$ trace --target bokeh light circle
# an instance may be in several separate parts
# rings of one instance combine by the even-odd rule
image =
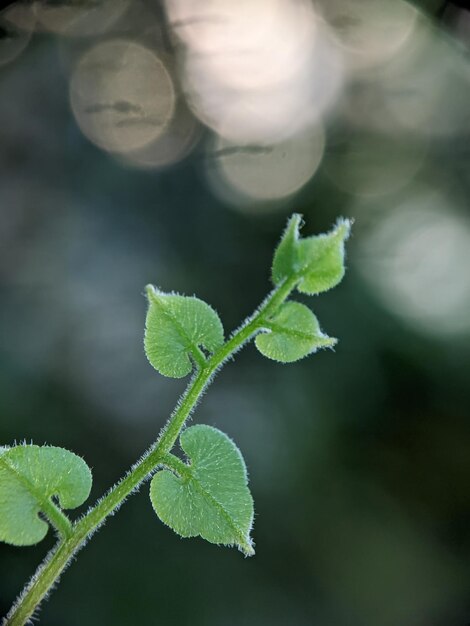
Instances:
[[[209,179],[216,192],[230,202],[243,204],[248,203],[281,200],[294,194],[311,179],[321,162],[325,145],[325,135],[322,127],[319,126],[309,132],[277,144],[243,145],[230,143],[218,136],[211,150],[207,163],[209,170]]]
[[[25,49],[29,42],[35,25],[35,19],[30,7],[26,2],[17,2],[0,11],[0,29],[1,33],[0,40],[0,66],[4,65],[12,61]]]
[[[386,307],[420,331],[436,335],[442,335],[470,333],[470,276],[468,270],[470,266],[470,221],[438,193],[428,190],[422,190],[408,195],[404,203],[393,211],[382,214],[368,236],[364,233],[359,245],[358,258],[358,267],[364,278]]]
[[[334,103],[343,84],[342,59],[337,47],[332,40],[327,26],[315,13],[310,0],[246,0],[236,3],[226,0],[207,4],[179,0],[166,3],[170,24],[177,39],[183,42],[181,58],[181,79],[188,102],[195,115],[204,123],[229,142],[238,143],[276,143],[294,136],[320,121]]]
[[[94,36],[107,31],[124,13],[129,6],[131,0],[106,0],[73,2],[53,2],[45,0],[36,0],[33,6],[40,28],[45,31],[68,36]]]
[[[399,0],[320,0],[319,5],[323,14],[333,29],[338,43],[345,52],[345,58],[350,69],[365,69],[378,66],[385,63],[395,56],[412,36],[419,13],[416,8],[407,2]]]
[[[70,100],[73,112],[80,129],[92,142],[108,151],[123,153],[143,147],[153,141],[162,134],[173,116],[175,104],[175,94],[171,78],[162,61],[149,49],[139,44],[125,40],[114,40],[99,44],[84,54],[74,70],[70,85]]]

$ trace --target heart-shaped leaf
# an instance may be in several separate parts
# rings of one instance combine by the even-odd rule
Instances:
[[[349,236],[351,224],[348,220],[340,220],[334,229],[329,233],[300,240],[298,247],[298,261],[300,268],[299,273],[303,277],[297,287],[300,292],[310,295],[318,294],[336,286],[342,279],[345,273],[344,260],[344,242]]]
[[[306,306],[297,302],[287,302],[280,309],[266,324],[266,331],[258,335],[255,340],[256,347],[266,357],[284,363],[297,361],[320,348],[331,347],[336,344],[336,339],[328,337],[321,332],[317,318]]]
[[[209,305],[195,297],[189,297],[173,294],[164,294],[149,284],[147,290],[149,305],[146,321],[146,326],[144,344],[147,357],[152,366],[163,375],[176,378],[184,377],[192,371],[193,367],[190,357],[199,365],[205,365],[205,356],[200,346],[212,353],[223,344],[224,336],[222,324],[218,315]]]
[[[340,220],[332,231],[326,234],[304,238],[299,238],[299,229],[301,225],[301,216],[295,213],[290,219],[280,243],[275,252],[272,271],[272,278],[275,285],[279,285],[284,279],[298,276],[299,280],[297,288],[300,292],[312,295],[320,293],[337,285],[344,276],[344,243],[349,236],[351,225],[350,220]]]
[[[18,546],[32,545],[42,540],[48,531],[48,524],[38,516],[40,512],[52,521],[54,510],[60,515],[57,505],[50,499],[55,496],[62,508],[69,509],[76,508],[86,500],[90,492],[92,481],[91,471],[83,460],[75,454],[64,449],[50,446],[24,445],[0,449],[0,540]]]
[[[172,468],[180,475],[168,470],[159,471],[152,480],[150,494],[153,507],[160,519],[182,537],[191,537],[200,536],[213,544],[236,545],[247,555],[254,554],[250,535],[253,519],[253,501],[247,485],[247,474],[245,464],[238,448],[224,433],[212,427],[204,425],[196,425],[185,430],[180,437],[181,447],[190,460],[190,464],[179,463],[180,467]]]

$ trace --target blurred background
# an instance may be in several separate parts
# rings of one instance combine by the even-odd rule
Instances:
[[[217,309],[230,332],[267,294],[272,251],[292,210],[305,214],[305,235],[327,230],[340,214],[355,219],[345,282],[330,293],[308,300],[327,333],[340,339],[338,347],[287,367],[268,361],[249,346],[219,376],[195,414],[195,422],[218,426],[237,442],[247,461],[256,508],[254,559],[197,540],[182,540],[161,524],[151,509],[146,485],[86,548],[41,612],[41,623],[56,626],[163,624],[169,626],[467,626],[470,622],[470,217],[468,208],[470,105],[470,15],[463,2],[382,0],[81,0],[11,2],[0,15],[0,442],[9,445],[24,440],[66,447],[83,456],[94,471],[93,501],[121,475],[159,433],[186,382],[161,378],[146,362],[142,345],[146,282],[207,300]],[[4,613],[53,542],[52,535],[31,549],[0,546],[0,615]]]

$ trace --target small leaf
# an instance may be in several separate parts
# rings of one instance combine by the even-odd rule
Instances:
[[[281,308],[276,315],[269,320],[266,325],[267,332],[257,335],[255,342],[257,348],[264,356],[283,363],[294,362],[321,348],[335,345],[336,339],[328,337],[322,333],[315,315],[305,306],[297,302],[287,302]]]
[[[205,363],[205,356],[200,346],[212,353],[223,344],[224,337],[222,324],[216,312],[206,303],[194,297],[189,297],[173,294],[164,294],[149,284],[147,290],[149,305],[147,314],[144,344],[147,357],[152,366],[163,375],[176,378],[181,378],[192,372],[193,366],[190,357],[201,366]]]
[[[160,519],[182,537],[191,537],[200,536],[211,543],[229,545],[235,544],[247,555],[254,554],[250,536],[253,519],[253,501],[247,485],[247,472],[241,453],[231,439],[215,428],[204,425],[196,425],[185,430],[180,437],[181,447],[192,462],[188,465],[181,463],[182,469],[179,476],[168,470],[158,472],[152,480],[150,494],[153,507]]]
[[[57,505],[50,500],[56,496],[61,508],[70,509],[80,506],[87,498],[91,489],[92,480],[91,471],[83,460],[73,453],[61,448],[49,446],[24,445],[0,449],[0,540],[18,546],[32,545],[42,540],[48,532],[48,524],[38,516],[39,511],[45,514],[53,507],[57,510]]]
[[[280,242],[274,254],[272,272],[272,277],[274,285],[279,285],[284,279],[288,278],[298,270],[297,264],[298,262],[298,252],[299,230],[302,224],[302,218],[300,214],[293,214],[289,220]]]
[[[298,285],[298,290],[304,294],[313,295],[320,293],[336,286],[342,279],[345,273],[344,262],[344,242],[349,236],[351,224],[350,220],[341,220],[331,232],[323,235],[315,236],[304,239],[299,242],[298,251],[299,264],[301,268],[300,273],[303,278]]]
[[[274,256],[272,274],[272,278],[275,285],[279,285],[285,279],[298,277],[299,281],[297,287],[300,292],[312,295],[320,293],[337,285],[344,275],[344,242],[349,236],[351,224],[350,220],[340,220],[330,233],[304,238],[299,238],[299,229],[301,225],[301,216],[295,213],[290,219],[284,234]]]

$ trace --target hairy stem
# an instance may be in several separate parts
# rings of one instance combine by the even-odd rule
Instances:
[[[57,531],[61,539],[65,540],[71,536],[72,532],[72,525],[68,517],[56,506],[48,499],[42,503],[41,507],[48,520]]]
[[[283,282],[271,292],[259,308],[242,325],[212,357],[200,364],[173,413],[158,439],[129,471],[101,500],[73,525],[46,557],[3,622],[3,626],[23,626],[38,608],[42,600],[46,597],[74,556],[93,534],[104,522],[108,516],[116,511],[130,494],[138,489],[145,480],[149,479],[159,466],[173,461],[169,455],[186,421],[216,373],[228,359],[232,356],[260,330],[266,326],[267,319],[274,314],[290,294],[299,280],[299,275]]]

